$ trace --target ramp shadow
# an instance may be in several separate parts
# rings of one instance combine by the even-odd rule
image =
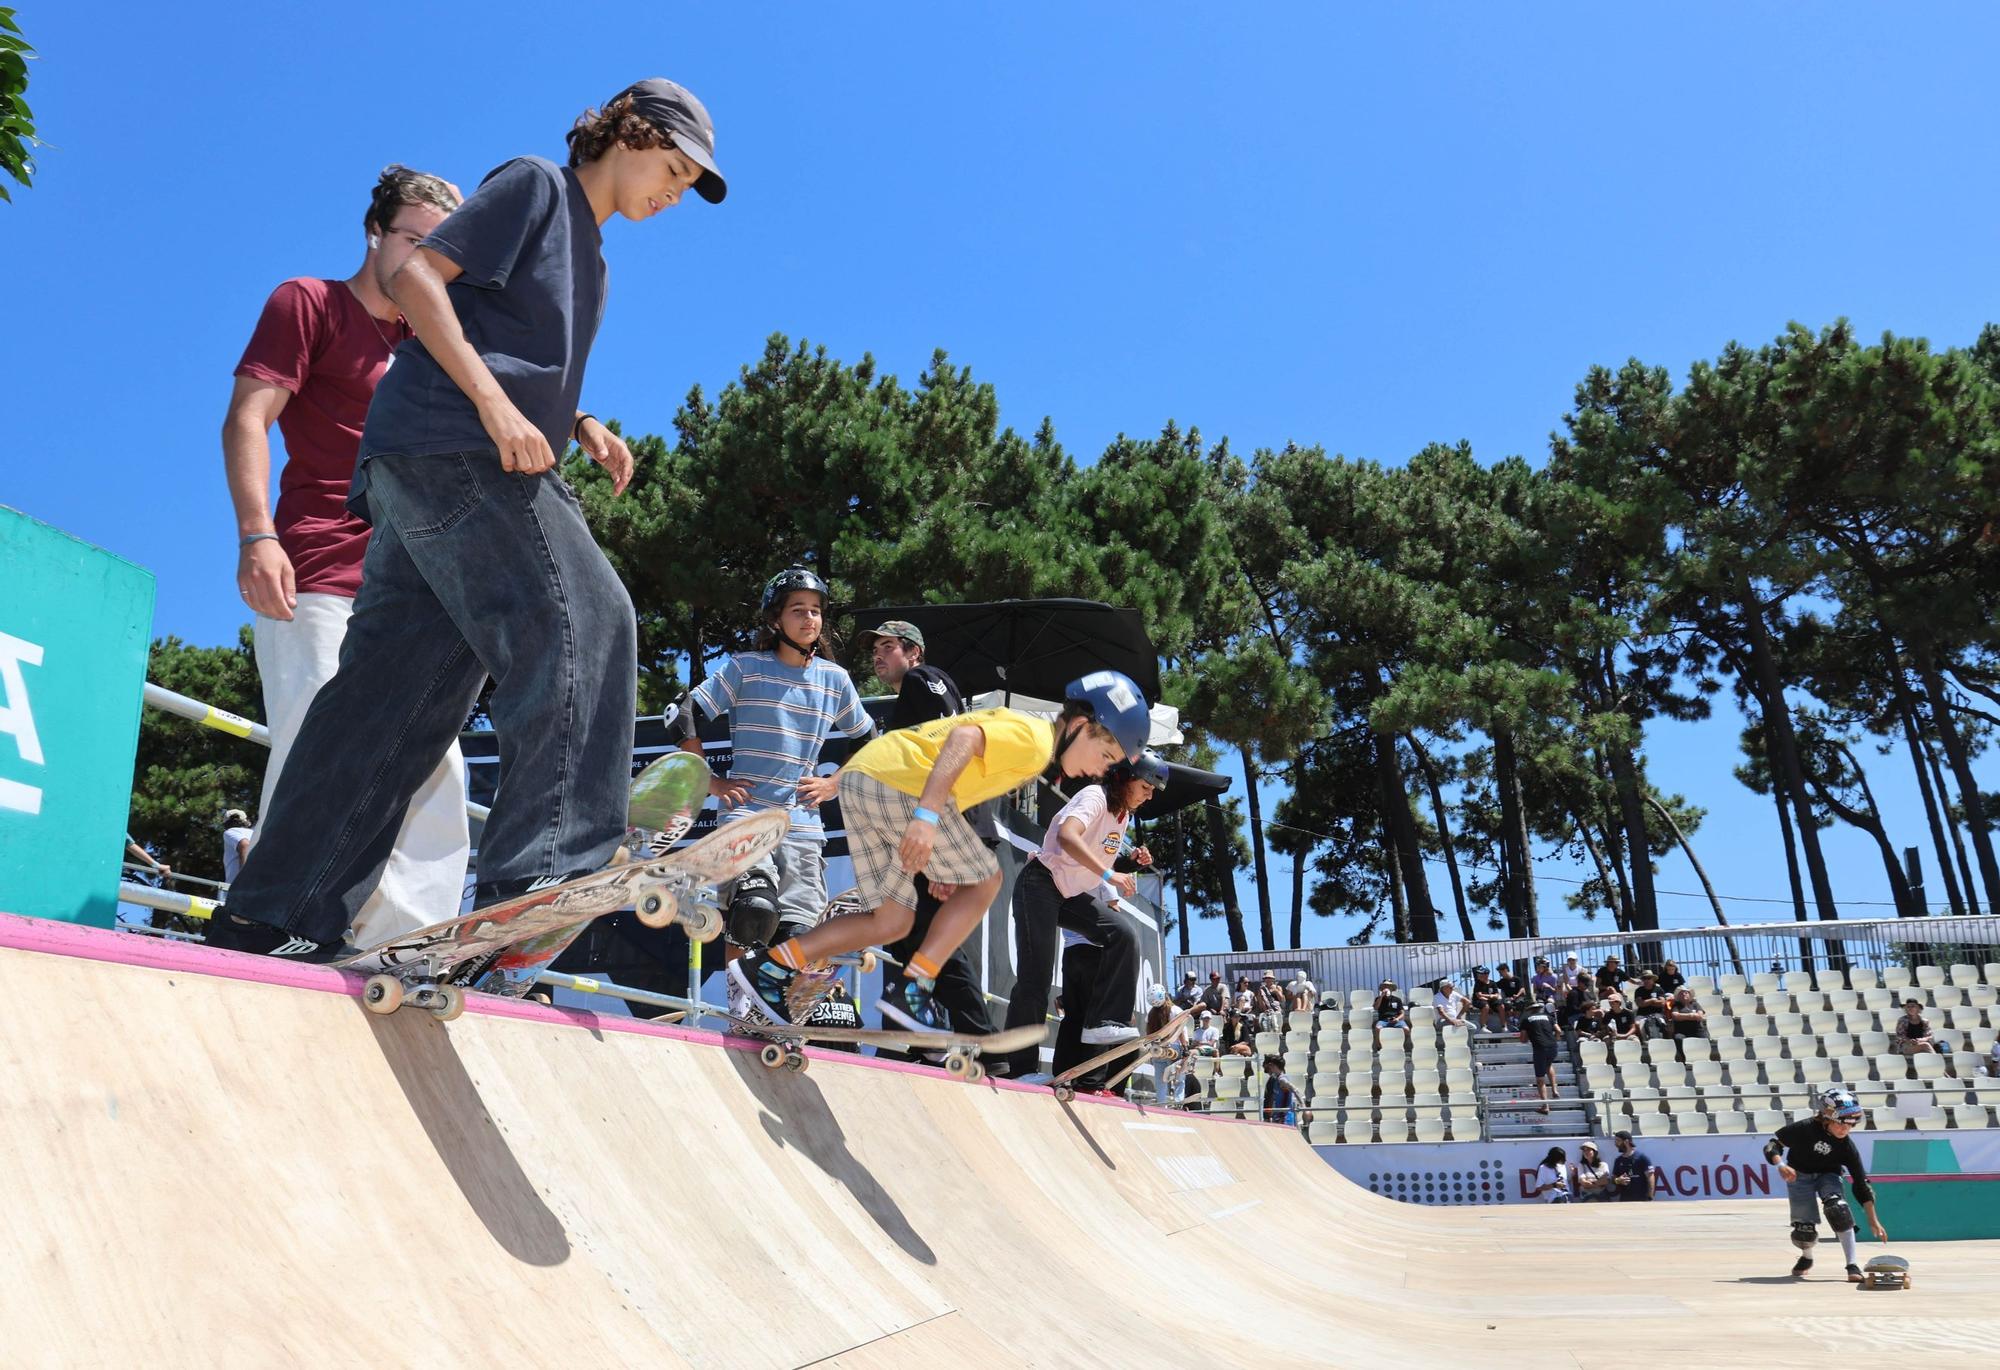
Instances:
[[[1099,1144],[1085,1123],[1079,1109],[1072,1103],[1060,1103],[1059,1105],[1071,1124],[1088,1145],[1105,1168],[1115,1171],[1117,1166],[1114,1160]]]
[[[536,1266],[556,1266],[569,1258],[570,1245],[562,1222],[548,1208],[520,1166],[452,1046],[447,1032],[424,1013],[407,1011],[385,1016],[367,1012],[357,1003],[412,1110],[463,1197],[497,1244],[517,1259]]]
[[[759,1106],[759,1123],[775,1144],[798,1151],[849,1192],[881,1230],[910,1257],[925,1265],[937,1265],[937,1257],[891,1196],[849,1150],[843,1130],[821,1092],[807,1075],[764,1067],[754,1051],[727,1050],[728,1058]]]

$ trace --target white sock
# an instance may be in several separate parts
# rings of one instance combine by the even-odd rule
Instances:
[[[1855,1230],[1851,1228],[1837,1234],[1846,1259],[1846,1263],[1850,1265],[1858,1264],[1857,1240]]]

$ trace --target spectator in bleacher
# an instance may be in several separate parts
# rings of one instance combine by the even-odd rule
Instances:
[[[1549,1113],[1549,1100],[1558,1097],[1555,1069],[1560,1041],[1560,1033],[1551,1010],[1545,1002],[1535,999],[1525,999],[1520,1021],[1519,1038],[1531,1046],[1534,1073],[1538,1097],[1542,1100],[1540,1112],[1545,1115]]]
[[[1160,1032],[1179,1015],[1187,1010],[1179,1002],[1167,999],[1163,987],[1155,986],[1152,992],[1154,998],[1145,1021],[1145,1032],[1149,1035]],[[1167,1106],[1170,1086],[1182,1055],[1157,1058],[1153,1063],[1156,1103],[1162,1107]],[[1162,1048],[1184,1054],[1189,1033],[1188,1025],[1183,1023],[1159,1043]]]
[[[1175,1003],[1184,1009],[1192,1009],[1199,1001],[1201,997],[1197,974],[1190,970],[1185,975],[1180,989],[1176,991],[1173,997]]]
[[[1592,997],[1582,1007],[1570,1025],[1572,1037],[1579,1040],[1585,1039],[1602,1041],[1609,1040],[1605,1035],[1604,1010],[1605,1001]]]
[[[1484,1031],[1505,1031],[1505,1012],[1504,1001],[1498,988],[1492,980],[1486,967],[1480,966],[1474,968],[1474,981],[1469,994],[1479,1028]]]
[[[1594,976],[1601,993],[1607,993],[1623,984],[1627,978],[1616,953],[1608,953],[1604,962]]]
[[[1505,963],[1498,968],[1494,983],[1501,996],[1504,1016],[1503,1026],[1511,1031],[1518,1026],[1517,1003],[1522,994],[1522,986],[1510,963]]]
[[[1906,998],[1903,1004],[1904,1017],[1897,1020],[1893,1048],[1899,1054],[1910,1056],[1938,1052],[1931,1027],[1922,1015],[1922,1003],[1914,998]]]
[[[1200,996],[1203,1006],[1213,1013],[1220,1014],[1225,1010],[1228,1004],[1228,990],[1220,971],[1212,971],[1207,985]]]
[[[1584,1140],[1579,1147],[1579,1158],[1572,1173],[1572,1190],[1575,1202],[1607,1202],[1617,1198],[1609,1164],[1601,1159],[1595,1140]]]
[[[1450,977],[1443,977],[1436,982],[1433,1003],[1441,1024],[1446,1026],[1471,1029],[1472,1006],[1469,1000]]]
[[[1691,1038],[1707,1038],[1706,1014],[1699,1004],[1693,991],[1684,985],[1675,991],[1668,1015],[1669,1022],[1674,1039]]]
[[[1559,994],[1566,997],[1575,986],[1578,979],[1586,973],[1580,970],[1577,954],[1567,955],[1563,969],[1558,973]]]
[[[1990,1076],[2000,1077],[2000,1038],[1996,1038],[1986,1058],[1987,1071]]]
[[[1282,1058],[1275,1056],[1265,1057],[1263,1066],[1266,1077],[1263,1099],[1263,1121],[1296,1125],[1301,1101],[1297,1092],[1286,1076]]]
[[[1530,987],[1536,998],[1544,1002],[1552,1002],[1560,999],[1564,991],[1559,978],[1551,969],[1548,959],[1543,956],[1535,959],[1535,970],[1530,982]]]
[[[1288,1010],[1294,1012],[1312,1012],[1316,1009],[1317,989],[1305,971],[1301,970],[1298,974],[1287,986],[1287,1002]]]
[[[1407,1042],[1410,1032],[1410,1022],[1407,1004],[1399,994],[1394,981],[1385,979],[1381,984],[1373,1006],[1375,1019],[1373,1038],[1375,1047],[1379,1050],[1382,1030],[1386,1028],[1399,1028],[1404,1032]]]
[[[1191,1044],[1194,1054],[1213,1057],[1219,1054],[1221,1046],[1221,1029],[1212,1011],[1205,1009],[1199,1013],[1197,1020],[1198,1025],[1191,1038]]]
[[[1527,1197],[1540,1198],[1546,1203],[1569,1203],[1570,1199],[1566,1153],[1561,1147],[1552,1147],[1544,1158],[1536,1172],[1534,1188],[1530,1190]]]
[[[1585,1017],[1597,1013],[1598,996],[1595,984],[1589,972],[1579,972],[1573,979],[1558,1015],[1558,1023],[1564,1030],[1574,1034],[1580,1031],[1579,1024]]]
[[[1671,1037],[1672,1031],[1667,1016],[1671,1003],[1671,994],[1660,985],[1654,971],[1642,971],[1633,995],[1634,1007],[1638,1015],[1642,1034],[1649,1039],[1661,1039]]]
[[[1675,961],[1667,960],[1663,965],[1659,978],[1659,985],[1670,995],[1682,988],[1686,983],[1686,978],[1681,974]]]
[[[1614,1145],[1618,1153],[1611,1165],[1612,1179],[1619,1201],[1651,1201],[1654,1197],[1655,1175],[1650,1159],[1637,1148],[1630,1131],[1621,1130],[1614,1133]]]
[[[1248,1009],[1230,1011],[1226,1016],[1219,1047],[1223,1054],[1248,1057],[1253,1054],[1253,1042],[1258,1029],[1255,1017]]]
[[[1623,995],[1614,991],[1608,995],[1604,1002],[1598,1039],[1608,1042],[1637,1041],[1641,1036],[1637,1015],[1626,1003]]]

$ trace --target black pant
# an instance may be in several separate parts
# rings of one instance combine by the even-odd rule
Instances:
[[[1006,1018],[1007,1029],[1044,1022],[1053,981],[1059,928],[1075,932],[1097,944],[1102,954],[1095,979],[1098,987],[1087,1019],[1076,1005],[1066,1003],[1066,1018],[1076,1021],[1078,1032],[1102,1022],[1130,1023],[1134,1009],[1139,958],[1137,939],[1126,925],[1101,909],[1090,894],[1062,897],[1048,868],[1039,860],[1030,860],[1017,878],[1013,893],[1017,973]],[[1016,1078],[1037,1069],[1038,1048],[1028,1048],[1009,1057],[1009,1073]]]
[[[942,963],[934,984],[933,997],[950,1015],[952,1031],[984,1035],[994,1031],[983,991],[972,969],[969,958],[961,946]],[[888,955],[905,966],[921,947],[928,934],[941,902],[932,895],[927,877],[920,874],[915,877],[917,903],[911,929],[907,935],[884,948]],[[898,971],[885,967],[883,973],[888,984]]]
[[[559,955],[549,968],[568,974],[593,974],[631,988],[692,999],[698,986],[690,985],[690,944],[679,924],[659,929],[648,928],[629,910],[593,920],[581,936]],[[723,969],[723,943],[719,940],[704,947],[703,976]],[[635,1018],[654,1019],[674,1010],[641,1002],[625,1001]]]
[[[1102,984],[1100,973],[1104,953],[1099,947],[1084,942],[1066,947],[1062,956],[1065,1014],[1058,1027],[1051,1071],[1059,1075],[1106,1049],[1087,1045],[1080,1040],[1084,1026],[1100,1021],[1097,1012]],[[1102,1089],[1106,1076],[1106,1068],[1101,1066],[1071,1082],[1079,1092]]]

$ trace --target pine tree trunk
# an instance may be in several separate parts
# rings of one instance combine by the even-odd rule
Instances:
[[[1271,950],[1275,945],[1274,920],[1267,871],[1265,834],[1263,828],[1259,790],[1260,774],[1249,747],[1240,748],[1245,776],[1256,891],[1258,900],[1263,950]]]
[[[1951,911],[1954,916],[1965,915],[1966,909],[1952,860],[1951,849],[1946,837],[1942,812],[1921,749],[1913,706],[1900,680],[1900,669],[1892,663],[1892,680],[1897,714],[1903,726],[1906,744],[1916,775],[1927,821]]]
[[[1230,846],[1220,804],[1210,799],[1206,805],[1216,878],[1223,900],[1225,917],[1231,950],[1246,951],[1248,947],[1236,886],[1235,873],[1228,859]]]
[[[1182,812],[1177,810],[1174,816],[1178,857],[1176,864],[1177,918],[1179,951],[1182,956],[1190,956],[1190,932],[1186,885],[1186,874],[1188,846],[1184,834]]]
[[[1778,817],[1786,860],[1790,891],[1794,905],[1795,921],[1802,923],[1810,921],[1803,886],[1790,810],[1782,790],[1773,784],[1771,792]],[[1813,939],[1802,937],[1797,941],[1801,968],[1814,969],[1816,960]]]
[[[1303,920],[1305,897],[1305,869],[1311,854],[1309,850],[1296,854],[1293,864],[1293,883],[1289,946],[1295,949],[1302,946]]]
[[[1457,862],[1448,815],[1435,769],[1426,751],[1412,736],[1409,741],[1431,796],[1443,855],[1453,892],[1455,910],[1464,941],[1471,942],[1477,940],[1471,919]]]
[[[1630,752],[1620,746],[1610,755],[1622,837],[1632,884],[1629,920],[1632,930],[1657,930],[1660,925],[1653,877],[1650,838],[1645,819],[1640,782]]]
[[[1941,743],[1957,787],[1983,883],[1988,907],[2000,907],[2000,864],[1996,859],[1992,836],[1987,827],[1980,790],[1972,771],[1963,738],[1952,718],[1944,685],[1936,666],[1933,650],[1927,646],[1916,652],[1916,663],[1930,703],[1933,730]]]
[[[1581,817],[1572,812],[1571,816],[1581,840],[1592,860],[1606,893],[1607,904],[1613,916],[1615,927],[1621,932],[1629,930],[1624,908],[1619,892],[1621,882],[1615,882],[1602,849]]]
[[[1756,691],[1764,717],[1767,746],[1774,763],[1774,781],[1784,787],[1795,812],[1800,813],[1799,836],[1819,918],[1823,920],[1837,919],[1838,911],[1815,827],[1803,818],[1811,812],[1795,736],[1761,605],[1747,577],[1740,577],[1737,586],[1743,621],[1748,633]]]
[[[1932,774],[1934,786],[1938,794],[1946,829],[1952,844],[1969,916],[1980,916],[1982,911],[1960,825],[1950,807],[1950,792],[1935,750],[1925,739],[1923,745],[1924,756]]]
[[[1410,933],[1414,940],[1435,943],[1438,939],[1437,919],[1422,864],[1421,847],[1392,736],[1378,736],[1376,740],[1377,772],[1386,813],[1393,833],[1394,847],[1406,896]]]
[[[1409,906],[1401,872],[1402,868],[1397,852],[1390,821],[1385,813],[1381,823],[1380,840],[1390,887],[1394,936],[1397,944],[1405,944],[1411,941]]]
[[[1503,846],[1507,853],[1508,878],[1506,889],[1507,914],[1511,938],[1530,938],[1539,936],[1538,917],[1532,880],[1530,842],[1521,790],[1517,755],[1510,731],[1503,728],[1494,730],[1495,754],[1495,777],[1501,800]]]
[[[1844,822],[1866,833],[1873,839],[1884,862],[1893,900],[1899,917],[1921,916],[1922,910],[1914,907],[1915,901],[1896,853],[1870,797],[1867,810],[1859,810],[1841,800],[1831,792],[1831,788],[1815,780],[1811,782],[1820,801]],[[1868,791],[1863,780],[1864,795]]]

